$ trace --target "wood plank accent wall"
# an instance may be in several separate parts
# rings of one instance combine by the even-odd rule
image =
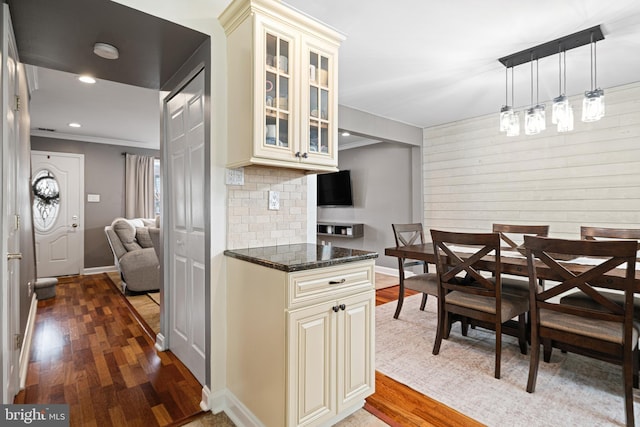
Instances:
[[[565,238],[578,238],[580,225],[640,228],[640,83],[605,89],[606,115],[599,122],[581,123],[582,96],[571,97],[575,118],[575,131],[559,134],[551,123],[551,102],[547,102],[547,129],[536,136],[508,137],[498,131],[498,105],[494,114],[425,129],[423,146],[424,214],[424,227],[464,231],[489,231],[493,222],[550,225],[550,235]]]

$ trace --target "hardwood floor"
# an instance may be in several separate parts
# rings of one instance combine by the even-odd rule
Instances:
[[[154,347],[154,341],[134,316],[122,297],[105,274],[88,276],[78,276],[60,279],[55,298],[38,302],[38,309],[25,389],[16,396],[14,403],[66,403],[70,405],[70,425],[75,426],[154,426],[175,425],[201,411],[199,406],[202,387],[192,375],[171,352],[157,352]]]
[[[157,352],[154,347],[153,331],[133,313],[133,309],[106,274],[60,278],[55,298],[38,302],[38,310],[25,390],[16,395],[14,403],[66,403],[70,405],[70,426],[176,426],[195,419],[202,425],[217,425],[216,417],[203,417],[200,409],[201,385],[171,352]],[[480,426],[477,422],[376,371],[376,393],[367,398],[365,408],[391,426]],[[398,285],[376,290],[376,305],[397,300]],[[412,295],[415,291],[407,291],[407,296]],[[392,280],[387,277],[379,280]]]

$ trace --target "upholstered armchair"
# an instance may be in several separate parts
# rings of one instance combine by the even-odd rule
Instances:
[[[137,292],[155,290],[159,289],[160,283],[160,267],[158,255],[159,235],[159,229],[156,219],[132,219],[116,218],[111,225],[105,227],[105,233],[114,257],[114,262],[120,273],[122,280],[123,292],[130,291]]]

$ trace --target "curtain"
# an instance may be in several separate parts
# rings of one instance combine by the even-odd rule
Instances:
[[[150,156],[127,154],[125,162],[125,218],[150,218],[154,217],[154,157]]]

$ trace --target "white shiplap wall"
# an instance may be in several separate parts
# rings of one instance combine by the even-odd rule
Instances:
[[[581,96],[571,98],[576,119],[574,132],[558,133],[551,123],[551,102],[547,102],[547,129],[536,136],[508,137],[498,132],[498,113],[425,129],[423,149],[424,205],[424,227],[462,231],[490,231],[493,222],[520,224],[549,224],[552,237],[579,238],[579,225],[640,228],[640,83],[605,89],[606,116],[596,123],[580,122],[582,102]]]

